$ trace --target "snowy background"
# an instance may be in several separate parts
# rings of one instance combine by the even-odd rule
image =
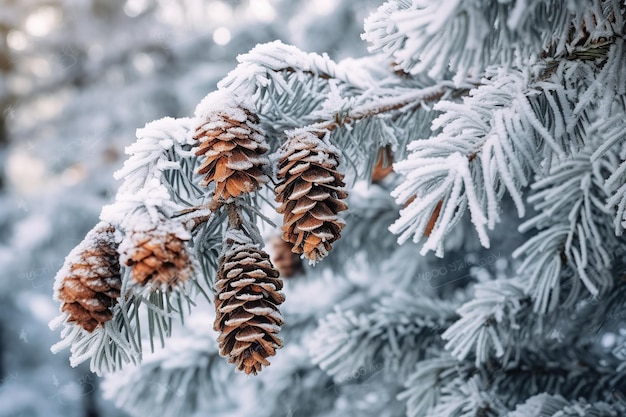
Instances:
[[[57,314],[58,306],[51,298],[53,278],[68,252],[81,241],[87,231],[96,223],[102,206],[111,202],[117,186],[111,174],[122,166],[125,147],[134,141],[135,131],[149,121],[166,116],[178,117],[191,115],[196,105],[236,63],[236,57],[259,43],[279,39],[307,51],[326,52],[335,59],[365,54],[365,44],[360,38],[363,19],[380,2],[339,0],[235,0],[229,1],[175,0],[0,0],[0,271],[0,417],[64,416],[119,416],[124,414],[102,398],[99,379],[84,366],[70,368],[66,352],[54,356],[48,348],[59,339],[46,325]]]

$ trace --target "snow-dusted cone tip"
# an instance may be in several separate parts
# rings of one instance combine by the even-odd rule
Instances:
[[[347,205],[343,200],[348,196],[344,189],[343,174],[337,170],[339,163],[339,150],[309,131],[299,130],[292,132],[288,139],[281,147],[279,155],[277,176],[280,184],[276,187],[276,201],[281,203],[277,211],[283,214],[282,238],[293,245],[293,252],[304,255],[310,260],[316,262],[325,257],[331,249],[331,244],[340,237],[340,233],[345,224],[336,214],[347,209]]]
[[[218,338],[220,354],[236,365],[237,369],[248,374],[256,374],[261,371],[262,367],[270,364],[267,358],[274,355],[277,348],[283,345],[277,334],[284,323],[278,307],[284,300],[284,296],[280,291],[283,285],[278,273],[269,260],[269,256],[241,232],[231,230],[225,237],[225,244],[215,285],[216,293],[215,303],[216,315],[214,327],[220,334]]]
[[[90,333],[113,317],[112,309],[120,295],[121,281],[120,267],[115,236],[115,228],[108,224],[100,223],[86,235],[85,239],[69,254],[55,281],[55,298],[62,302],[61,311],[68,313],[67,322],[74,322]]]
[[[223,93],[217,92],[207,97],[199,106],[196,113],[203,122],[197,129],[194,138],[200,142],[195,154],[204,159],[197,173],[205,176],[202,185],[207,186],[215,182],[215,193],[213,199],[215,203],[222,204],[232,198],[254,191],[269,180],[265,170],[269,163],[266,153],[268,149],[263,132],[259,124],[259,119],[248,106]]]
[[[127,266],[132,268],[132,278],[138,283],[142,285],[150,284],[156,287],[162,287],[170,289],[187,280],[193,272],[193,264],[185,243],[190,239],[190,235],[181,225],[172,223],[163,222],[144,230],[130,230],[120,245],[121,260]]]

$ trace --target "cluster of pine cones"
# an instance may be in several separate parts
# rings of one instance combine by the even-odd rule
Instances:
[[[185,244],[187,237],[167,228],[165,223],[161,223],[144,231],[131,231],[120,243],[114,225],[102,222],[92,229],[67,258],[64,266],[60,272],[64,276],[56,290],[56,296],[62,303],[61,310],[68,313],[67,321],[75,323],[87,331],[92,332],[113,318],[112,310],[121,294],[122,282],[122,263],[130,268],[132,280],[138,285],[151,288],[162,287],[170,290],[186,280],[192,275],[192,262]]]
[[[337,169],[339,164],[339,151],[324,140],[324,133],[300,130],[287,133],[287,139],[278,151],[276,172],[277,184],[275,190],[278,212],[283,214],[282,245],[274,242],[277,265],[285,277],[297,272],[301,265],[291,256],[285,254],[287,248],[295,256],[302,255],[314,263],[327,256],[333,242],[339,238],[344,224],[337,214],[346,209],[343,176]],[[255,374],[270,363],[266,360],[283,344],[277,335],[283,320],[278,307],[284,300],[280,274],[265,252],[233,222],[226,233],[215,289],[216,317],[214,327],[219,333],[218,341],[221,354],[247,374]],[[251,109],[234,100],[226,100],[202,114],[203,121],[194,136],[199,142],[196,152],[197,157],[204,158],[198,173],[205,176],[202,185],[214,184],[213,207],[234,204],[233,199],[256,190],[269,181],[270,162],[266,154],[268,147],[257,117]]]
[[[315,263],[327,255],[345,225],[337,214],[346,209],[343,175],[338,169],[340,157],[339,151],[329,143],[324,131],[300,130],[290,131],[277,153],[275,198],[279,204],[277,211],[283,215],[282,241],[272,243],[277,254],[275,267],[269,257],[246,231],[241,222],[230,220],[225,234],[215,286],[215,328],[219,333],[218,341],[221,355],[246,374],[257,374],[283,344],[277,335],[284,321],[278,307],[284,300],[280,275],[289,276],[301,271],[300,255]],[[113,225],[101,222],[70,255],[60,273],[62,277],[55,293],[67,315],[67,320],[90,332],[102,327],[113,318],[113,311],[122,290],[122,265],[128,267],[134,284],[151,289],[159,288],[170,290],[187,280],[193,273],[193,263],[186,242],[192,236],[174,232],[167,219],[147,230],[117,231]],[[211,209],[236,211],[235,200],[258,189],[270,181],[271,171],[266,140],[258,118],[252,110],[232,97],[220,96],[219,102],[212,105],[201,114],[202,122],[195,132],[196,146],[195,153],[201,163],[196,173],[204,177],[201,184],[213,190]]]

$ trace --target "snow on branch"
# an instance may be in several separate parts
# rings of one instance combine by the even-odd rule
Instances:
[[[148,123],[144,128],[137,130],[137,140],[125,150],[130,155],[121,169],[115,173],[115,178],[124,180],[117,193],[115,202],[103,208],[101,218],[115,225],[123,225],[128,214],[140,208],[147,210],[150,217],[155,223],[163,215],[168,217],[175,212],[194,204],[203,198],[205,192],[197,187],[193,182],[195,165],[191,147],[193,140],[194,119],[186,118],[175,119],[165,118]]]
[[[421,254],[435,249],[437,256],[443,256],[443,240],[468,208],[482,246],[489,247],[487,228],[492,229],[499,220],[499,203],[506,191],[511,195],[520,217],[526,214],[521,191],[527,184],[531,173],[538,167],[542,147],[549,147],[558,155],[564,154],[558,144],[537,118],[528,98],[538,92],[529,87],[529,74],[521,71],[505,71],[494,67],[489,76],[460,103],[443,101],[434,106],[443,113],[434,120],[432,129],[441,131],[436,136],[422,140],[416,140],[409,145],[410,154],[407,159],[393,165],[398,172],[405,175],[407,179],[391,193],[400,204],[417,197],[401,213],[400,219],[389,229],[399,235],[399,241],[404,243],[411,235],[416,243],[422,239],[426,228],[437,206],[442,205],[434,228],[423,245]]]
[[[589,403],[583,399],[577,400],[568,400],[559,394],[554,395],[543,393],[531,397],[522,404],[518,405],[515,410],[507,414],[507,417],[577,417],[581,416],[600,417],[614,417],[626,413],[626,407],[619,403],[611,404],[602,401],[593,403]]]
[[[475,298],[467,302],[456,311],[462,317],[453,324],[442,334],[442,338],[447,341],[445,347],[457,360],[463,360],[471,355],[475,358],[476,367],[482,365],[492,357],[492,353],[497,357],[509,356],[515,353],[507,350],[520,348],[510,341],[515,338],[515,333],[525,326],[529,326],[527,317],[529,312],[525,306],[528,302],[528,297],[524,294],[521,282],[511,279],[494,281],[476,285],[475,290]]]
[[[305,53],[293,46],[284,44],[279,41],[258,45],[249,52],[238,57],[239,65],[217,84],[219,89],[233,92],[239,96],[251,98],[256,104],[262,119],[267,120],[270,128],[277,132],[304,126],[316,120],[311,114],[321,107],[332,87],[348,96],[353,96],[361,93],[375,83],[372,77],[365,71],[353,66],[346,68],[330,59],[326,54]]]
[[[540,231],[514,252],[513,256],[523,259],[517,271],[528,278],[527,291],[533,298],[536,311],[544,313],[552,311],[562,303],[567,306],[578,300],[580,293],[579,279],[592,295],[596,296],[612,287],[611,265],[619,251],[619,243],[610,226],[611,212],[606,208],[607,195],[604,188],[605,178],[616,169],[615,158],[606,157],[592,164],[591,155],[598,145],[591,144],[575,155],[554,165],[548,174],[536,181],[532,186],[534,193],[529,200],[539,212],[520,226],[520,231],[525,232],[534,228]],[[568,299],[564,301],[560,296],[562,275],[567,272],[573,274],[574,278]]]
[[[429,417],[460,417],[479,416],[498,417],[503,415],[507,410],[505,404],[503,404],[498,395],[491,390],[487,381],[479,375],[473,375],[469,379],[457,378],[442,387],[437,404],[424,416]]]
[[[383,54],[393,59],[397,68],[412,74],[426,73],[435,80],[452,77],[457,85],[470,78],[478,78],[489,65],[505,65],[512,62],[516,52],[523,56],[538,55],[549,40],[567,38],[571,19],[581,14],[576,8],[578,1],[545,0],[489,1],[482,2],[451,0],[432,2],[421,0],[391,0],[384,4],[366,20],[363,38],[370,43],[370,52]]]
[[[606,209],[613,213],[613,220],[614,232],[616,236],[622,236],[626,227],[626,121],[623,116],[623,112],[617,112],[608,121],[598,124],[599,130],[599,135],[604,139],[604,143],[600,144],[591,156],[591,161],[595,163],[605,158],[617,158],[617,166],[606,180],[604,184],[605,191],[608,197],[606,201]]]
[[[145,358],[141,364],[126,369],[118,373],[107,375],[103,388],[105,397],[114,401],[117,406],[124,409],[133,416],[157,415],[186,416],[208,407],[216,408],[222,402],[228,403],[224,394],[224,385],[217,382],[226,380],[231,373],[219,355],[215,339],[216,335],[206,317],[195,316],[191,318],[185,334],[173,338],[167,347]]]
[[[425,354],[426,350],[434,344],[443,330],[456,318],[453,304],[424,297],[416,298],[405,293],[398,293],[386,298],[369,313],[356,315],[353,311],[342,311],[338,309],[326,317],[317,329],[309,348],[314,362],[331,375],[338,382],[344,382],[361,370],[376,367],[403,379],[402,375],[413,367]]]
[[[439,402],[441,394],[441,387],[456,377],[459,371],[459,363],[455,360],[449,357],[444,357],[440,358],[432,358],[423,360],[417,363],[413,371],[404,384],[406,389],[398,395],[398,399],[407,402],[407,417],[421,417],[426,416],[428,411]]]

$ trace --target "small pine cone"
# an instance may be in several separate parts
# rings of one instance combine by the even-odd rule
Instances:
[[[241,232],[231,231],[225,240],[225,248],[221,258],[215,287],[216,291],[215,305],[216,313],[214,328],[220,333],[218,340],[221,355],[228,358],[228,362],[236,364],[237,369],[248,374],[256,374],[261,371],[262,367],[270,364],[266,358],[275,354],[276,349],[282,347],[282,341],[276,336],[284,321],[278,307],[284,300],[284,296],[280,291],[283,285],[278,272],[271,263],[267,254],[263,251]]]
[[[216,186],[213,201],[220,205],[232,198],[254,191],[269,180],[263,169],[269,165],[269,160],[265,154],[268,150],[263,132],[259,124],[259,118],[246,106],[218,92],[216,96],[210,95],[200,104],[197,114],[204,119],[203,124],[198,127],[194,136],[199,142],[195,155],[205,158],[198,171],[198,175],[206,175],[201,185],[206,186],[215,181]]]
[[[305,271],[300,256],[292,251],[293,245],[289,242],[284,241],[281,237],[275,236],[269,241],[272,246],[273,255],[271,259],[276,268],[279,272],[282,278],[290,278]]]
[[[120,245],[121,260],[127,266],[132,268],[132,278],[141,285],[151,284],[155,287],[163,287],[171,289],[189,278],[193,271],[192,260],[187,250],[185,242],[190,239],[189,234],[181,227],[166,227],[165,222],[145,230],[131,230]]]
[[[379,183],[390,174],[393,172],[393,154],[389,145],[379,149],[376,164],[372,171],[371,177],[373,183]]]
[[[331,244],[340,237],[340,233],[345,224],[336,214],[347,209],[347,205],[343,200],[348,196],[344,189],[343,174],[336,170],[339,164],[339,151],[334,147],[311,132],[299,130],[294,132],[282,146],[279,155],[277,176],[280,184],[276,187],[276,201],[281,203],[277,211],[283,214],[282,238],[293,245],[293,253],[303,254],[313,262],[319,261],[327,255],[331,248]]]
[[[61,311],[69,314],[68,322],[74,322],[90,333],[111,319],[113,315],[111,308],[117,303],[117,299],[120,295],[121,283],[121,273],[115,238],[115,228],[111,225],[104,223],[100,223],[86,235],[85,239],[78,245],[66,259],[64,266],[59,272],[55,286],[55,297],[62,302]]]

